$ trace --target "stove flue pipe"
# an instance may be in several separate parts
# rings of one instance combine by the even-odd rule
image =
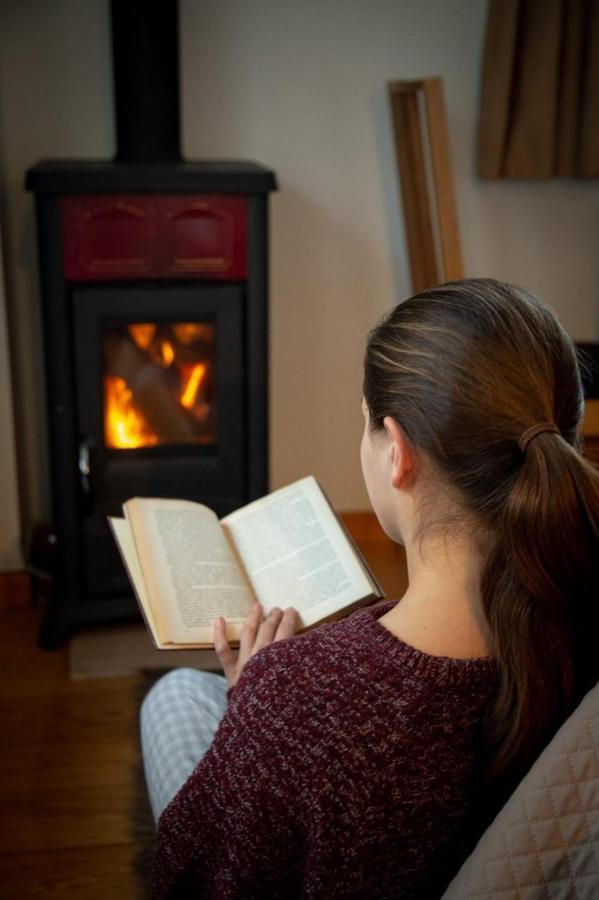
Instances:
[[[181,162],[180,143],[178,36],[178,0],[111,0],[111,19],[117,146],[115,162],[138,163]]]

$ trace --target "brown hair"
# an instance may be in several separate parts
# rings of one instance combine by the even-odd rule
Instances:
[[[523,773],[552,734],[599,676],[597,589],[599,585],[599,472],[582,455],[581,420],[584,406],[580,367],[585,363],[553,313],[534,296],[517,287],[489,279],[470,279],[439,285],[398,304],[370,331],[365,349],[363,391],[372,433],[380,430],[387,415],[400,425],[409,441],[424,452],[457,499],[464,522],[473,521],[492,536],[480,583],[482,604],[499,667],[499,687],[486,724],[488,782]],[[524,431],[539,422],[554,422],[561,433],[539,433],[522,452],[518,442]]]

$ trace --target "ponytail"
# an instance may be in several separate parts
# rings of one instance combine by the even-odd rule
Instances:
[[[594,682],[598,674],[596,641],[599,623],[597,592],[599,581],[599,471],[563,438],[548,433],[538,435],[525,450],[523,462],[508,494],[498,526],[498,538],[480,577],[483,608],[494,639],[494,649],[500,665],[500,683],[498,696],[487,723],[490,757],[488,777],[493,780],[516,768],[524,772],[544,744]]]

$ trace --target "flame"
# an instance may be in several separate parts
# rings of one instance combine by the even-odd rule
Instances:
[[[203,432],[211,407],[204,400],[202,388],[208,367],[208,362],[197,362],[198,354],[190,345],[197,342],[213,341],[214,326],[196,322],[171,323],[167,326],[144,322],[134,322],[117,328],[121,340],[133,340],[138,351],[129,346],[129,357],[124,358],[130,362],[131,377],[123,378],[116,363],[112,372],[104,376],[104,434],[106,447],[122,449],[149,447],[181,440],[175,431],[171,437],[167,426],[165,434],[155,432],[146,416],[137,404],[135,374],[140,367],[153,366],[171,370],[163,373],[163,384],[165,393],[160,395],[161,402],[168,404],[170,395],[173,405],[180,405],[180,415],[189,420],[194,440],[205,442],[210,439]],[[151,410],[152,398],[144,397],[143,409],[153,419]],[[107,360],[110,367],[112,357]],[[202,356],[206,348],[201,348]]]
[[[104,420],[105,440],[107,447],[124,448],[130,448],[152,446],[158,444],[158,438],[149,428],[144,418],[138,411],[133,402],[132,393],[123,378],[106,376],[105,381],[105,399]]]
[[[176,339],[180,344],[187,345],[199,340],[208,336],[208,331],[213,326],[207,326],[201,323],[191,322],[185,323],[173,323],[171,327]]]
[[[133,323],[128,326],[129,333],[140,350],[147,350],[151,344],[154,338],[156,330],[156,324],[152,323]]]
[[[183,371],[183,377],[187,376],[179,401],[181,405],[188,409],[192,409],[195,404],[199,388],[202,380],[205,373],[206,367],[204,363],[199,363]]]
[[[169,367],[173,362],[175,355],[174,350],[172,344],[168,341],[162,341],[160,346],[161,354],[161,359],[162,363],[165,367]]]

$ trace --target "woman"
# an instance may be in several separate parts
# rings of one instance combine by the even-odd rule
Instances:
[[[598,624],[595,599],[599,554],[599,474],[581,455],[582,388],[575,347],[552,313],[535,297],[518,288],[485,278],[439,285],[396,306],[369,333],[364,359],[362,469],[373,508],[388,537],[406,546],[409,582],[405,595],[297,636],[290,612],[263,621],[258,606],[248,618],[237,661],[226,643],[222,621],[215,625],[215,644],[227,678],[184,670],[163,677],[144,703],[142,726],[147,777],[158,821],[155,867],[155,896],[225,898],[438,897],[489,819],[568,714],[598,678],[593,642]],[[166,757],[160,741],[176,741],[194,716],[186,767]]]

